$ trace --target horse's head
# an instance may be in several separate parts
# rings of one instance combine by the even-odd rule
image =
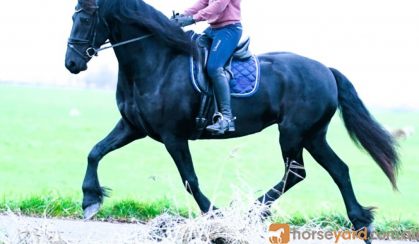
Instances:
[[[95,0],[79,0],[72,18],[73,20],[73,24],[69,40],[68,41],[65,63],[66,68],[72,73],[76,74],[87,69],[87,64],[96,53],[95,49],[101,46],[108,38],[109,33],[105,22],[101,17],[99,13],[99,8]]]

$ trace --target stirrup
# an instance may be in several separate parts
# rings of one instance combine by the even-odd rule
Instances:
[[[219,120],[224,120],[224,115],[222,113],[218,112],[214,113],[214,114],[212,118],[212,124],[216,124]],[[228,123],[233,122],[238,118],[234,116],[232,118],[227,120]]]
[[[218,112],[214,113],[214,114],[212,118],[212,124],[218,123],[216,122],[219,120],[223,120],[224,118],[223,114],[219,112]]]
[[[222,114],[217,112],[213,117],[213,124],[206,127],[206,129],[212,133],[214,135],[221,135],[225,133],[226,132],[234,132],[235,130],[235,125],[234,120],[236,120],[236,116],[231,119],[225,119],[223,115]]]

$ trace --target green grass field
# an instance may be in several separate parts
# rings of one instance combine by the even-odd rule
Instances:
[[[26,87],[7,85],[0,85],[0,196],[7,200],[23,199],[29,196],[52,193],[81,200],[81,185],[85,170],[87,154],[93,145],[111,130],[119,117],[115,103],[113,91]],[[278,129],[273,126],[256,135],[237,139],[218,141],[194,141],[190,143],[196,169],[202,189],[219,206],[226,206],[236,196],[246,199],[250,197],[257,197],[280,180],[284,170],[278,143]],[[419,185],[419,133],[400,142],[401,168],[398,179],[400,192],[393,192],[390,184],[379,168],[370,157],[356,147],[350,140],[339,117],[335,116],[329,131],[329,141],[337,153],[349,166],[353,184],[359,201],[365,206],[378,206],[376,218],[383,220],[419,220],[419,196],[417,192]],[[101,184],[113,189],[111,198],[106,200],[106,204],[125,199],[132,199],[142,201],[152,201],[166,198],[176,206],[183,208],[196,208],[194,201],[184,190],[174,164],[162,145],[149,139],[143,139],[110,154],[101,161],[99,172]],[[305,162],[307,173],[307,178],[282,197],[274,207],[281,213],[287,215],[297,214],[310,215],[328,212],[345,213],[343,202],[337,187],[328,174],[305,152]],[[372,111],[376,118],[382,123],[391,127],[415,126],[419,124],[419,112]],[[73,108],[81,112],[79,116],[68,115]]]

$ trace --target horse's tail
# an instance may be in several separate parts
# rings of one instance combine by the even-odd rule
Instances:
[[[357,145],[361,144],[364,149],[368,152],[384,172],[389,179],[394,189],[397,191],[396,176],[398,165],[398,154],[396,150],[397,145],[393,138],[370,114],[359,97],[354,87],[351,83],[342,73],[335,69],[330,68],[337,82],[339,107],[346,128],[351,138]]]

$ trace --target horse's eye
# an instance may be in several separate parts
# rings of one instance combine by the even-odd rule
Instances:
[[[80,21],[84,24],[88,24],[90,22],[90,18],[83,17],[79,19],[81,20]]]

